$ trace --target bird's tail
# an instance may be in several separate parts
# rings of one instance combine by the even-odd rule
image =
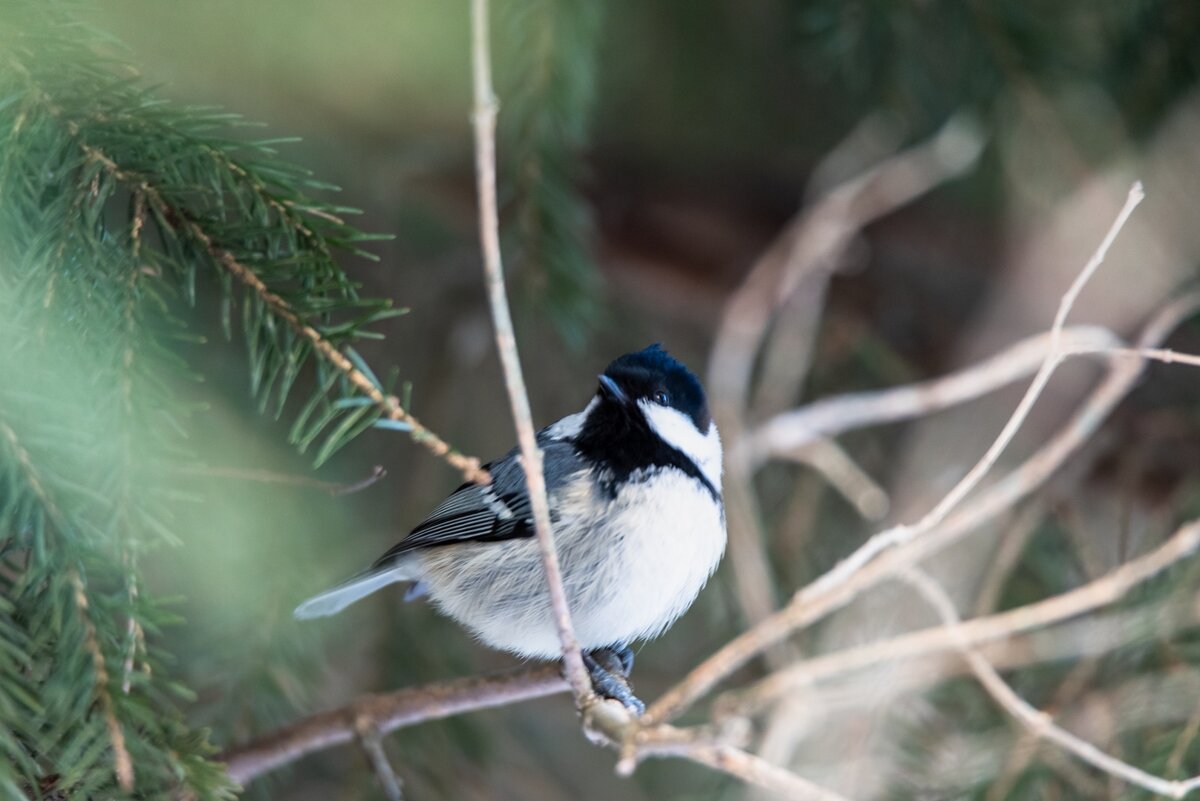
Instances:
[[[309,619],[336,614],[351,604],[391,584],[407,581],[414,581],[419,578],[417,567],[412,559],[402,559],[391,563],[371,568],[357,575],[345,582],[305,601],[295,608],[293,615],[298,619]]]

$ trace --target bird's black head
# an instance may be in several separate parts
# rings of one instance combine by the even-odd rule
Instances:
[[[641,400],[677,410],[690,419],[700,433],[708,433],[711,417],[704,391],[697,377],[656,343],[642,350],[626,354],[611,362],[601,376],[599,394],[603,400],[635,405]]]

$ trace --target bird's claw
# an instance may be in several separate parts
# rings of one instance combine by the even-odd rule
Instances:
[[[637,716],[641,716],[645,710],[645,705],[633,693],[628,682],[628,676],[633,664],[633,651],[626,647],[621,649],[607,648],[584,652],[583,661],[589,672],[594,690],[600,696],[616,700]]]

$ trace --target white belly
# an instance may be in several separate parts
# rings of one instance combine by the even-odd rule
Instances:
[[[556,520],[555,538],[577,637],[584,650],[624,644],[658,635],[690,606],[723,555],[726,538],[722,508],[695,480],[676,470],[667,470],[647,482],[627,482],[602,517],[595,485],[589,479],[570,483],[572,498],[554,498],[554,507],[577,509],[577,515]],[[554,659],[560,652],[535,538],[502,542],[440,546],[420,553],[429,594],[440,607],[491,646],[529,656]]]

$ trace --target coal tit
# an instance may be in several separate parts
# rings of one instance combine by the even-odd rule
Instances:
[[[623,681],[632,665],[631,642],[658,636],[689,607],[718,564],[727,542],[721,490],[722,450],[699,379],[657,344],[615,359],[599,377],[599,389],[585,408],[537,432],[537,441],[542,449],[553,531],[576,634],[597,691],[640,712],[641,706]],[[527,657],[556,659],[560,652],[517,448],[486,466],[492,477],[491,485],[464,484],[370,568],[341,585],[302,603],[294,612],[299,619],[327,616],[392,583],[412,582],[406,598],[424,595],[489,646]]]

